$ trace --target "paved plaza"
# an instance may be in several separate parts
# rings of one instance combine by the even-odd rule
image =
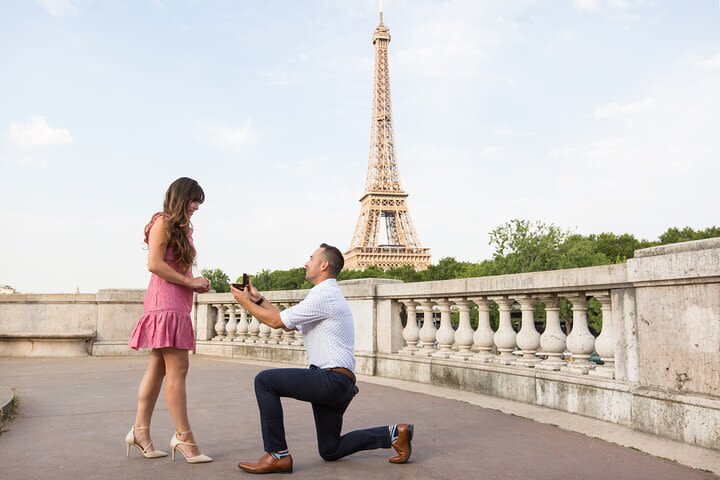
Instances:
[[[153,460],[143,459],[135,448],[126,459],[124,437],[133,422],[137,386],[147,363],[145,357],[90,357],[74,359],[0,359],[0,384],[14,388],[21,399],[19,413],[0,437],[0,479],[174,479],[239,479],[252,477],[236,468],[239,460],[256,460],[262,452],[258,415],[252,385],[254,375],[266,366],[192,356],[188,385],[190,420],[203,452],[216,459],[211,464],[191,465],[183,461],[171,462],[169,457]],[[678,480],[717,479],[716,475],[690,468],[631,449],[541,423],[451,399],[360,381],[360,392],[346,413],[344,431],[399,422],[413,422],[416,428],[412,460],[406,465],[391,465],[387,461],[393,450],[364,451],[336,462],[324,462],[318,455],[310,405],[292,400],[284,400],[288,441],[295,463],[294,479],[481,479],[496,480],[627,479]],[[156,447],[167,451],[173,428],[161,395],[152,427]]]

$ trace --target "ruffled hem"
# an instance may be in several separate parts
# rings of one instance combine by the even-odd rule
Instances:
[[[168,310],[157,310],[159,311],[146,312],[138,321],[132,333],[128,346],[133,349],[146,349],[171,348],[194,350],[195,346],[194,333],[189,313],[184,311]]]

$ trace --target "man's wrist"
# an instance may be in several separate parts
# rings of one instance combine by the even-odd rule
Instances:
[[[261,295],[259,299],[256,301],[254,301],[255,304],[259,306],[265,301],[265,298]]]

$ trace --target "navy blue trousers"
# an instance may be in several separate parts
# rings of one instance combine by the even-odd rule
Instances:
[[[311,403],[313,410],[320,456],[327,461],[337,460],[358,451],[391,447],[388,425],[353,431],[341,436],[343,415],[354,396],[354,383],[341,373],[320,369],[311,364],[309,369],[295,368],[264,370],[255,377],[255,391],[259,409],[264,447],[266,452],[281,451],[287,449],[282,408],[280,397],[287,397]]]

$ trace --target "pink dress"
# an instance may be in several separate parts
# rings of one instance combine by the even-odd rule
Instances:
[[[133,331],[128,345],[133,349],[151,349],[171,347],[182,349],[193,350],[195,346],[195,340],[190,315],[193,298],[193,292],[190,288],[168,282],[153,273],[144,299],[144,314],[138,321]],[[174,252],[169,248],[165,251],[165,261],[179,273],[184,273],[175,261]],[[145,240],[147,244],[150,229],[162,212],[154,215],[145,230]],[[185,276],[190,277],[192,270],[185,272]],[[192,229],[188,235],[192,244]]]

